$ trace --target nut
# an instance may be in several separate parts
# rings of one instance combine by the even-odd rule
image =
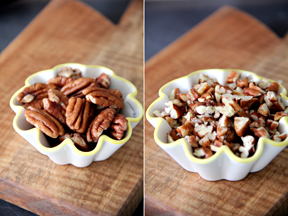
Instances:
[[[82,77],[82,72],[77,68],[73,69],[70,67],[63,67],[59,73],[57,75],[58,77],[62,77],[71,78],[77,79],[81,77]]]
[[[242,80],[238,80],[237,82],[237,86],[241,88],[249,87],[248,86],[248,78],[243,78]]]
[[[108,75],[104,73],[101,73],[96,79],[95,81],[100,87],[108,89],[110,84],[110,80]]]
[[[187,94],[187,96],[188,100],[192,101],[192,102],[196,100],[198,100],[199,96],[200,98],[201,96],[195,89],[191,89]]]
[[[234,127],[236,134],[240,137],[242,137],[248,130],[250,122],[249,118],[245,117],[235,117],[234,120]]]
[[[265,116],[269,115],[270,112],[266,103],[262,103],[264,104],[261,104],[257,111],[259,113]]]
[[[191,136],[185,136],[185,138],[189,144],[190,144],[192,148],[198,148],[199,146],[198,142],[197,141],[200,139],[196,136],[194,135],[189,135]],[[198,138],[198,140],[196,139]]]
[[[276,130],[279,124],[279,122],[271,120],[272,119],[267,119],[266,123],[266,127],[270,129],[268,130],[275,131]]]
[[[66,95],[68,96],[80,91],[86,88],[92,83],[95,81],[91,78],[87,77],[81,77],[81,78],[74,80],[70,82],[69,82],[61,88],[61,92]]]
[[[94,87],[96,88],[88,88],[83,90],[82,92],[86,97],[86,98],[88,101],[100,106],[113,108],[117,109],[121,109],[124,108],[124,105],[121,92],[118,90],[112,89],[108,89],[100,88]]]
[[[269,87],[265,90],[270,91],[278,92],[278,90],[280,86],[277,82],[272,82],[274,83],[271,83]]]
[[[44,98],[43,101],[44,110],[50,114],[58,120],[63,124],[65,124],[66,120],[65,115],[65,110],[57,103],[51,101],[47,98]]]
[[[254,89],[258,91],[262,94],[266,93],[261,89],[261,88],[257,86],[252,82],[250,82],[248,86],[249,86],[250,89]]]
[[[118,140],[121,140],[123,136],[125,131],[127,130],[128,126],[128,121],[125,117],[125,116],[119,113],[117,113],[112,121],[109,129],[110,131],[111,136]]]
[[[63,127],[59,121],[57,120],[51,115],[42,110],[29,106],[26,110],[25,108],[24,114],[28,122],[33,125],[41,131],[47,135],[53,138],[57,138],[60,135],[64,135],[65,132]]]
[[[275,116],[274,117],[274,121],[278,121],[283,117],[288,116],[288,114],[284,112],[276,112]]]
[[[164,118],[170,126],[172,128],[176,128],[180,126],[177,120],[174,119],[168,116],[164,117]]]
[[[84,138],[78,133],[68,133],[64,134],[65,135],[59,137],[59,141],[62,142],[66,139],[71,139],[76,147],[80,150],[85,151],[89,151],[89,147],[86,142]]]
[[[116,112],[116,110],[112,108],[107,108],[99,113],[92,121],[88,128],[86,135],[86,138],[87,142],[98,142],[99,139],[102,133],[107,129],[108,129],[113,119]]]
[[[68,100],[69,100],[67,96],[65,95],[60,91],[55,89],[50,89],[48,92],[48,99],[52,102],[54,102],[58,104],[66,111],[66,108],[68,104]]]
[[[202,158],[202,157],[207,158],[211,157],[213,154],[212,152],[209,148],[203,147],[199,148],[196,148],[193,154],[194,155],[197,157]]]
[[[169,99],[172,100],[176,99],[180,100],[180,95],[179,97],[180,92],[179,88],[176,88],[172,90],[169,96]]]
[[[269,87],[270,86],[270,82],[269,79],[265,79],[261,80],[258,84],[259,87],[263,89],[265,89]]]
[[[174,119],[178,119],[182,117],[183,116],[185,111],[185,107],[180,107],[174,104],[173,101],[169,101],[166,103],[164,104],[168,107],[165,108],[165,112],[170,114],[170,117]]]
[[[279,142],[280,142],[286,139],[287,138],[287,134],[283,133],[282,134],[278,133],[280,134],[275,134],[272,138],[272,140]]]
[[[170,133],[169,135],[168,133],[168,142],[171,143],[181,138],[178,134],[176,130],[177,129],[172,129]]]
[[[186,123],[176,128],[176,131],[183,137],[184,137],[192,133],[193,131],[193,127],[191,123],[189,122]]]
[[[254,145],[255,143],[255,138],[253,136],[249,135],[248,135],[244,137],[241,137],[244,146],[240,146],[239,149],[239,150],[241,153],[241,158],[246,158],[248,157],[250,153],[254,153],[255,151]]]
[[[209,148],[210,146],[210,141],[206,136],[204,137],[203,138],[199,140],[199,144],[203,147]]]
[[[250,95],[254,97],[260,96],[261,94],[260,90],[259,90],[252,88],[243,88],[243,93],[246,95]]]
[[[86,130],[88,126],[90,121],[93,117],[95,108],[94,107],[91,103],[84,99],[71,97],[73,98],[69,98],[68,105],[66,111],[66,123],[68,127],[72,130],[76,131],[79,133],[84,133]]]
[[[193,89],[199,94],[201,95],[209,89],[211,87],[207,84],[209,83],[204,82],[206,83],[202,83],[194,85]]]
[[[23,104],[23,106],[25,109],[29,107],[29,106],[33,107],[37,109],[43,109],[44,107],[43,100],[41,99],[42,100],[35,99],[37,100],[34,100],[31,102],[27,104]]]
[[[36,83],[36,84],[26,87],[17,95],[17,100],[23,104],[30,103],[35,99],[42,100],[42,99],[47,97],[48,96],[47,92],[49,88],[47,84],[40,83]]]
[[[74,78],[60,77],[54,77],[48,80],[48,84],[50,84],[54,85],[58,88],[60,89],[68,83],[74,80]]]
[[[229,75],[226,79],[226,83],[234,83],[239,79],[240,75],[241,74],[239,74],[235,71],[231,71]]]
[[[263,127],[259,127],[261,128],[258,128],[253,131],[255,136],[260,137],[258,138],[262,137],[265,137],[270,138],[269,132]]]
[[[199,125],[200,124],[196,123],[194,129],[195,133],[196,131],[198,135],[200,138],[203,138],[206,134],[211,133],[212,133],[213,127],[211,126],[207,126],[203,124]]]

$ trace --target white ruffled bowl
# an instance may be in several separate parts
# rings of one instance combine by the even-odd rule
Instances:
[[[241,158],[237,156],[230,150],[228,146],[222,146],[212,157],[205,159],[196,158],[192,153],[191,145],[183,138],[168,144],[167,135],[172,130],[168,123],[161,117],[154,117],[153,112],[155,110],[164,110],[165,106],[164,103],[169,100],[169,95],[172,90],[178,87],[182,93],[188,92],[194,84],[198,83],[200,73],[207,75],[211,78],[215,78],[220,84],[224,85],[226,79],[231,71],[234,70],[242,74],[240,77],[247,77],[257,83],[264,79],[254,73],[242,70],[228,69],[207,69],[205,70],[200,70],[183,77],[174,80],[164,85],[159,91],[159,98],[152,103],[147,110],[146,115],[147,120],[152,124],[155,129],[154,132],[154,138],[157,144],[179,164],[188,171],[198,173],[204,180],[215,181],[223,179],[234,181],[240,180],[246,177],[249,172],[256,172],[261,170],[267,166],[288,144],[288,138],[281,142],[276,142],[270,139],[263,137],[259,139],[256,152],[252,157],[246,158]],[[288,133],[288,117],[283,117],[279,123],[278,130],[282,133]],[[279,92],[286,107],[288,105],[287,90],[280,84]]]
[[[101,161],[107,159],[129,140],[132,134],[132,130],[139,122],[142,118],[143,114],[143,109],[141,104],[135,98],[137,91],[136,87],[128,81],[118,76],[111,70],[105,67],[99,66],[77,64],[75,63],[64,64],[58,65],[51,69],[38,72],[28,77],[25,82],[25,86],[20,89],[14,94],[10,100],[10,106],[16,114],[13,121],[13,126],[16,132],[19,134],[37,149],[41,153],[48,156],[53,162],[60,165],[69,164],[79,167],[85,167],[89,165],[94,161]],[[81,69],[83,77],[89,77],[94,78],[98,76],[102,73],[108,74],[111,83],[109,88],[120,90],[123,96],[124,102],[124,109],[122,109],[120,113],[126,117],[128,121],[128,129],[122,140],[116,140],[104,135],[101,136],[94,150],[87,152],[80,151],[76,148],[71,139],[66,139],[60,144],[54,147],[50,147],[49,143],[43,133],[38,129],[34,127],[26,121],[24,114],[24,108],[16,99],[19,92],[20,92],[26,87],[38,83],[46,83],[51,78],[56,76],[57,74],[63,67],[71,67]]]

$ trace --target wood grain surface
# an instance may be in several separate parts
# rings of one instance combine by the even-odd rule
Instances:
[[[213,182],[205,181],[196,173],[191,173],[185,170],[179,165],[156,144],[153,138],[154,129],[146,120],[145,125],[145,215],[152,215],[274,215],[287,215],[288,211],[288,148],[284,149],[266,168],[259,172],[250,174],[243,180],[235,182],[224,180]],[[146,109],[158,96],[158,89],[169,81],[188,74],[196,70],[210,68],[234,68],[252,71],[262,76],[276,80],[283,79],[283,85],[288,88],[288,41],[287,37],[283,40],[279,38],[265,26],[247,14],[230,7],[223,7],[214,13],[176,41],[163,50],[146,63],[145,72],[145,103]]]
[[[143,196],[143,124],[142,120],[134,129],[132,137],[126,144],[107,160],[93,163],[87,168],[77,168],[72,165],[56,165],[46,156],[41,154],[13,130],[12,122],[15,115],[9,106],[9,101],[13,93],[24,85],[25,78],[38,71],[51,68],[62,63],[73,62],[85,64],[102,65],[112,69],[116,74],[129,80],[137,87],[138,91],[137,99],[143,104],[143,0],[133,0],[128,6],[118,25],[115,25],[99,13],[81,2],[69,0],[53,0],[46,7],[0,55],[0,117],[1,121],[0,140],[0,198],[26,209],[41,215],[131,215],[139,204]]]

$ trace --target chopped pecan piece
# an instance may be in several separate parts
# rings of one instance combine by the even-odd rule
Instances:
[[[184,137],[191,134],[193,131],[193,127],[191,123],[189,122],[186,123],[176,128],[176,131],[180,134],[181,134],[182,137]]]
[[[241,80],[238,80],[237,82],[237,86],[241,88],[249,87],[248,86],[248,80],[249,79],[245,78]]]
[[[273,136],[272,139],[273,140],[279,142],[280,142],[286,139],[287,138],[287,134],[284,133],[280,134],[279,132]]]
[[[186,136],[185,138],[189,144],[190,144],[192,148],[196,148],[200,146],[199,145],[197,141],[199,140],[199,138],[197,136],[193,135],[189,136]],[[198,138],[198,140],[196,139]]]
[[[194,88],[197,92],[197,93],[201,95],[205,92],[210,88],[208,84],[209,83],[204,82],[206,83],[202,83],[194,85],[193,90]]]
[[[181,138],[178,134],[176,130],[177,129],[172,129],[170,133],[171,134],[167,134],[168,136],[168,142],[171,143]]]
[[[272,82],[274,83],[271,83],[269,87],[265,90],[270,91],[278,92],[278,90],[280,86],[277,82]]]
[[[111,121],[110,129],[110,133],[112,136],[113,137],[118,140],[122,139],[123,136],[125,131],[127,130],[128,126],[128,121],[125,117],[125,116],[119,113],[117,113],[114,118],[112,122]]]
[[[118,90],[112,89],[108,89],[93,87],[95,88],[88,88],[83,90],[82,92],[86,97],[87,100],[95,104],[100,106],[113,108],[118,109],[122,109],[124,106],[123,100],[121,96],[122,96],[121,92]]]
[[[256,136],[260,138],[261,137],[265,137],[270,138],[269,132],[263,127],[259,127],[261,128],[258,128],[253,131],[255,135]]]
[[[95,81],[100,87],[108,89],[110,84],[110,80],[108,75],[104,73],[101,74],[97,77]]]
[[[24,114],[28,122],[33,125],[41,131],[47,135],[53,138],[57,138],[60,135],[64,135],[65,131],[63,127],[60,122],[51,115],[42,110],[34,108],[35,107],[27,107],[29,108],[25,109]]]
[[[177,120],[172,118],[168,116],[166,117],[164,117],[164,118],[170,126],[171,128],[175,128],[179,126],[180,126]]]
[[[99,113],[92,121],[88,128],[86,135],[87,142],[98,142],[99,139],[104,130],[108,129],[113,119],[116,112],[116,110],[112,108],[107,108]]]
[[[249,127],[250,120],[248,119],[250,118],[244,117],[235,117],[234,120],[234,128],[237,135],[241,137],[246,133]]]
[[[239,74],[235,71],[231,71],[229,75],[226,79],[226,83],[234,83],[239,79],[240,75],[241,74]]]
[[[253,136],[249,135],[248,135],[244,137],[241,137],[244,146],[240,146],[239,149],[239,150],[241,153],[241,158],[247,158],[249,155],[250,154],[255,152],[254,143],[255,145],[255,138]]]
[[[202,158],[202,157],[207,158],[211,157],[213,154],[211,150],[209,148],[205,147],[200,147],[202,148],[196,148],[193,154],[194,155],[197,157]]]
[[[57,75],[58,77],[62,77],[71,78],[77,79],[81,77],[82,77],[82,73],[80,69],[77,68],[73,69],[70,67],[63,67],[59,73]]]
[[[76,98],[73,97],[69,99],[68,104],[66,111],[66,123],[69,128],[80,133],[84,133],[89,125],[90,121],[93,117],[95,108],[94,105],[89,102],[86,99]]]
[[[257,111],[259,113],[265,116],[267,116],[269,113],[270,112],[266,103],[262,103],[264,104],[261,104]]]
[[[67,138],[72,140],[75,146],[80,150],[85,151],[89,151],[89,147],[86,142],[84,138],[78,133],[68,133],[64,134],[65,135],[59,137],[59,141],[62,142],[66,139],[67,139]]]
[[[278,121],[283,117],[288,116],[288,114],[284,112],[276,112],[275,117],[274,115],[274,120],[277,121]]]
[[[193,101],[198,100],[199,96],[200,98],[201,96],[195,89],[191,89],[187,94],[187,96],[188,100]]]
[[[260,96],[261,94],[260,90],[258,90],[254,88],[245,88],[244,87],[243,92],[245,95],[250,95],[254,97]]]

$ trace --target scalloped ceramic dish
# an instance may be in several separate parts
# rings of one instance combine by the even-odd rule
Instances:
[[[190,144],[183,138],[172,143],[168,143],[167,138],[167,133],[170,133],[171,128],[167,122],[161,117],[154,117],[153,112],[155,110],[164,110],[164,102],[168,101],[170,92],[174,89],[178,87],[181,92],[188,92],[192,86],[194,84],[198,83],[199,74],[202,73],[216,79],[220,84],[224,84],[227,77],[232,69],[208,69],[194,72],[186,76],[173,80],[162,87],[159,91],[159,98],[154,101],[149,107],[146,113],[147,120],[154,126],[154,138],[157,144],[179,164],[185,169],[191,172],[196,172],[203,178],[210,181],[214,181],[224,179],[232,181],[240,180],[246,177],[249,172],[256,172],[261,170],[267,166],[288,144],[288,138],[282,142],[276,142],[264,137],[259,139],[257,149],[254,155],[248,158],[242,158],[238,157],[226,146],[222,146],[212,157],[205,159],[200,159],[193,156]],[[242,70],[234,70],[241,73],[241,77],[248,77],[257,83],[264,78],[259,76],[254,73]],[[278,128],[281,133],[288,133],[288,117],[284,117],[280,120]],[[287,90],[280,84],[279,92],[286,107],[288,104]]]
[[[136,87],[128,81],[120,77],[116,76],[114,72],[106,67],[89,65],[85,65],[73,63],[64,64],[58,65],[51,69],[38,72],[28,77],[25,82],[25,86],[20,89],[14,94],[10,100],[10,106],[16,114],[13,121],[13,126],[16,132],[19,134],[37,149],[41,153],[48,156],[53,162],[60,165],[69,164],[79,167],[85,167],[89,165],[94,161],[101,161],[107,159],[129,140],[132,134],[132,130],[139,122],[142,118],[143,114],[143,109],[140,103],[135,98],[137,91]],[[122,140],[116,140],[104,135],[101,136],[95,149],[88,152],[81,151],[76,148],[71,139],[65,139],[60,145],[53,147],[49,147],[49,143],[42,132],[27,122],[24,115],[24,108],[16,99],[19,92],[25,87],[38,82],[46,83],[50,78],[55,77],[62,67],[66,67],[79,68],[82,72],[83,77],[89,77],[93,78],[98,76],[104,72],[110,77],[110,88],[121,90],[124,101],[124,109],[122,109],[120,113],[126,117],[128,121],[128,129]]]

